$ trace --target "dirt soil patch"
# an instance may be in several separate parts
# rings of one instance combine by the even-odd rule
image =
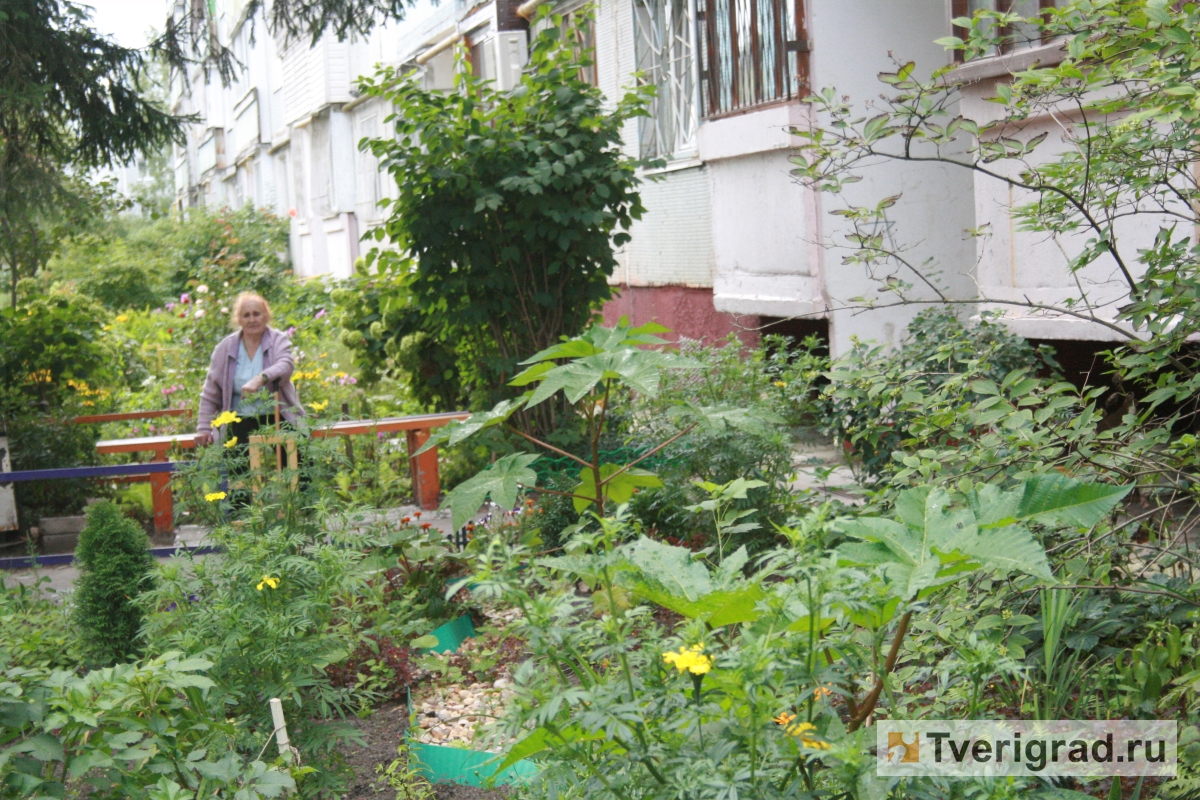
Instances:
[[[376,773],[376,766],[386,766],[397,757],[397,747],[403,741],[408,722],[407,711],[404,704],[390,704],[379,707],[369,718],[352,720],[351,723],[361,731],[367,747],[348,746],[346,759],[355,772],[355,779],[349,792],[344,796],[345,800],[395,800],[396,792],[385,786],[375,788],[381,782]],[[504,800],[509,795],[505,789],[487,790],[475,787],[455,784],[438,784],[434,786],[437,800]]]

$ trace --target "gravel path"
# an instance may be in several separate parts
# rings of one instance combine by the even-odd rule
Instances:
[[[407,713],[403,704],[392,704],[380,707],[370,718],[351,721],[361,731],[368,746],[364,748],[353,747],[346,753],[348,761],[355,772],[356,778],[351,791],[344,796],[344,800],[396,800],[396,791],[385,787],[380,790],[376,767],[386,767],[397,755],[397,746],[403,739],[407,723]],[[505,789],[486,790],[476,787],[454,784],[437,784],[434,789],[437,800],[503,800],[508,796]]]

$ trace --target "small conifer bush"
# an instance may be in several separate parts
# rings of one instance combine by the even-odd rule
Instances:
[[[107,666],[137,657],[136,637],[141,623],[141,612],[135,601],[138,594],[151,587],[152,555],[148,552],[145,532],[114,504],[106,501],[91,506],[87,512],[87,523],[80,535],[75,555],[80,571],[74,595],[73,619],[83,656],[90,666]]]

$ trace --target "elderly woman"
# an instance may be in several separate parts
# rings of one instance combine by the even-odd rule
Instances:
[[[232,324],[236,331],[222,340],[214,349],[201,396],[198,419],[197,446],[210,444],[218,433],[212,429],[212,421],[222,412],[233,411],[242,418],[226,431],[243,443],[261,426],[274,425],[276,408],[275,391],[281,394],[280,410],[284,418],[290,421],[303,414],[297,392],[290,379],[294,369],[290,340],[281,332],[269,327],[271,313],[267,300],[255,293],[242,293],[235,302],[232,311]]]

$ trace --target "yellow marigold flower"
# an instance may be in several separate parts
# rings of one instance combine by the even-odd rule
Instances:
[[[214,502],[222,500],[226,498],[226,492],[219,491],[205,494],[205,500],[209,502]]]
[[[782,712],[772,720],[777,724],[785,728],[795,719],[795,715],[787,712]]]
[[[262,591],[265,585],[272,589],[276,589],[280,583],[280,579],[265,574],[256,587],[258,591]]]
[[[308,404],[311,409],[316,413],[322,412],[327,408],[329,404],[328,400],[319,403],[313,402]]]
[[[212,422],[212,427],[222,427],[228,424],[240,422],[242,421],[239,415],[233,411],[225,411],[216,417]]]
[[[233,436],[224,443],[224,447],[227,449],[234,447],[238,442],[238,437]]]
[[[792,725],[785,727],[786,733],[799,739],[802,746],[820,750],[830,750],[832,747],[829,743],[813,738],[807,734],[811,731],[817,730],[813,724],[805,722]]]
[[[783,381],[775,381],[773,385],[777,387],[784,388],[787,386],[787,383]]]
[[[122,314],[115,317],[115,321],[119,323],[123,323],[129,321],[129,316]]]
[[[679,672],[688,672],[694,675],[703,675],[708,673],[712,666],[712,659],[708,656],[702,654],[703,644],[698,644],[688,648],[682,648],[677,652],[670,652],[662,654],[664,661],[676,667]]]

